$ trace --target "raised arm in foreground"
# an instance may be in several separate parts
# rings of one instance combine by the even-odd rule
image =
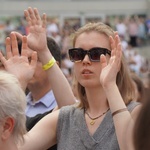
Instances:
[[[49,114],[43,118],[31,129],[29,133],[25,135],[25,143],[19,148],[22,150],[41,150],[46,149],[50,147],[56,143],[56,130],[59,112],[59,110]],[[47,64],[51,59],[52,61],[52,56],[49,50],[48,51],[46,36],[46,16],[47,15],[43,14],[42,21],[37,9],[28,8],[28,9],[24,11],[25,16],[29,26],[30,31],[28,37],[27,35],[28,44],[29,48],[36,51],[38,55],[38,57],[43,64],[43,65]],[[72,91],[70,86],[66,78],[56,63],[55,63],[47,70],[46,70],[49,76],[49,80],[51,84],[52,89],[54,93],[55,97],[59,102],[58,101],[59,106],[64,105],[64,101],[67,105],[75,103],[75,98]]]
[[[120,149],[123,150],[130,149],[132,150],[133,148],[132,142],[131,142],[133,137],[132,136],[134,125],[135,120],[139,111],[140,107],[138,106],[130,113],[131,112],[127,111],[127,108],[122,98],[117,85],[116,84],[116,77],[119,70],[120,70],[121,64],[122,50],[120,40],[118,35],[116,32],[114,40],[111,36],[110,38],[112,51],[111,53],[111,57],[107,63],[107,61],[104,55],[100,58],[103,69],[100,76],[100,81],[106,94],[112,115],[115,111],[116,113],[113,118],[117,137]],[[130,133],[130,135],[128,135],[128,139],[126,134]],[[127,142],[129,147],[127,149]],[[119,113],[116,112],[121,112]]]
[[[24,14],[26,18],[29,28],[29,35],[27,36],[29,48],[37,52],[38,56],[38,57],[43,64],[44,65],[48,63],[52,58],[52,56],[47,46],[46,31],[46,14],[43,14],[42,19],[41,18],[39,14],[37,9],[32,9],[30,6],[28,9],[24,11]],[[52,67],[47,70],[47,72],[49,76],[49,80],[51,84],[52,88],[53,91],[58,104],[58,107],[63,107],[61,106],[73,104],[75,103],[75,98],[73,94],[72,90],[66,78],[56,63]],[[18,37],[21,37],[21,35],[17,34]]]

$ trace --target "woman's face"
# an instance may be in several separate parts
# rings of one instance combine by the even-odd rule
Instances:
[[[91,62],[88,56],[89,55],[85,55],[83,61],[77,62],[74,64],[75,74],[78,81],[81,85],[88,88],[89,87],[93,87],[100,86],[100,82],[99,80],[100,76],[101,68],[100,62]],[[76,40],[75,44],[75,48],[81,48],[85,50],[88,50],[94,47],[99,47],[106,48],[110,50],[109,38],[106,35],[98,33],[94,31],[87,33],[82,33]],[[106,56],[108,60],[110,57],[108,54]]]

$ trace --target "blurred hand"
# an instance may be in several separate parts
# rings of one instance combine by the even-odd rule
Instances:
[[[37,62],[37,53],[35,52],[32,53],[31,60],[29,63],[28,58],[27,52],[28,50],[27,41],[27,37],[25,36],[23,36],[22,41],[22,50],[21,55],[19,55],[17,39],[15,34],[13,33],[11,33],[9,38],[8,36],[6,39],[6,56],[5,58],[1,52],[0,53],[0,59],[2,63],[4,66],[5,70],[12,74],[13,74],[17,77],[21,84],[23,89],[25,90],[26,86],[28,82],[33,76]]]

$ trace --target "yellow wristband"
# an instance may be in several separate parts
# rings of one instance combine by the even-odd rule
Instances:
[[[56,61],[53,56],[52,59],[46,64],[42,66],[43,70],[45,70],[45,71],[49,69],[55,64]]]

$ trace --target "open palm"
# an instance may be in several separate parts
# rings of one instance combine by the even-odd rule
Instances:
[[[120,68],[121,63],[122,51],[121,45],[119,37],[116,32],[114,40],[112,37],[110,37],[111,47],[112,48],[110,60],[109,58],[108,63],[105,56],[103,55],[101,56],[100,61],[102,68],[102,70],[100,76],[100,80],[101,84],[104,88],[107,87],[115,82],[116,84],[116,77],[118,72]]]
[[[28,60],[27,52],[28,48],[27,43],[27,38],[25,35],[22,39],[22,47],[21,56],[19,53],[18,49],[18,45],[16,37],[17,36],[13,33],[12,33],[9,35],[11,36],[6,38],[6,57],[3,56],[1,52],[0,55],[0,59],[2,63],[3,64],[6,71],[10,73],[15,75],[19,80],[21,82],[25,82],[27,85],[27,83],[33,76],[35,69],[37,61],[37,53],[35,52],[33,52],[32,57],[30,63]]]
[[[28,9],[24,11],[24,14],[26,18],[29,28],[30,31],[28,37],[27,35],[28,40],[28,44],[30,48],[37,51],[37,52],[40,51],[45,50],[47,48],[46,31],[46,14],[43,14],[42,20],[37,9],[33,9],[29,7]]]

